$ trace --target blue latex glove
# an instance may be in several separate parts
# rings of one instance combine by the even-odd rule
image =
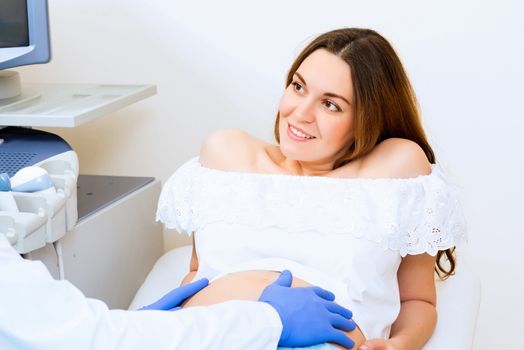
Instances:
[[[207,286],[209,282],[207,278],[205,278],[192,282],[180,287],[174,289],[152,304],[143,307],[138,310],[175,310],[180,309],[180,305],[188,298],[192,296]]]
[[[355,329],[356,325],[352,318],[352,312],[334,302],[334,294],[319,287],[306,287],[290,288],[292,281],[291,272],[284,270],[275,282],[265,288],[259,300],[268,303],[276,309],[282,321],[283,329],[279,343],[283,347],[304,347],[327,342],[333,342],[349,348],[354,347],[354,341],[340,330],[350,331]]]

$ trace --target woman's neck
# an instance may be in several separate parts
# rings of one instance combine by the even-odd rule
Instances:
[[[279,165],[282,169],[294,175],[313,176],[324,176],[328,175],[333,171],[334,161],[326,163],[316,162],[308,162],[297,160],[293,160],[286,158]]]
[[[295,175],[310,176],[324,176],[328,175],[332,172],[335,163],[335,159],[325,160],[321,160],[312,162],[292,159],[288,158],[281,152],[280,147],[276,146],[276,150],[274,159],[273,159],[276,164],[283,172]]]

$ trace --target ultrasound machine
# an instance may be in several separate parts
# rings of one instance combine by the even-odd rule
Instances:
[[[0,120],[0,230],[20,253],[26,253],[42,247],[47,243],[55,242],[74,226],[77,220],[76,186],[79,168],[77,155],[68,143],[58,136],[51,133],[33,129],[28,124],[22,128],[15,117],[8,120]],[[39,98],[39,94],[23,91],[19,73],[7,69],[24,65],[47,63],[51,57],[47,4],[46,1],[1,0],[0,5],[0,113],[20,107]]]
[[[126,308],[151,267],[162,252],[163,239],[161,226],[154,221],[154,211],[160,190],[160,181],[150,177],[92,175],[79,174],[79,159],[74,149],[60,136],[36,128],[72,128],[106,115],[156,94],[156,86],[148,84],[84,84],[28,83],[19,72],[12,70],[21,66],[48,63],[51,58],[48,0],[0,0],[0,232],[24,258],[42,261],[53,277],[70,281],[88,296],[104,300],[111,308]],[[129,247],[140,247],[139,252]],[[106,282],[118,280],[118,284]]]

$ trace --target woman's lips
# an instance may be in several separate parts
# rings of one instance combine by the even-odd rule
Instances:
[[[294,134],[291,130],[291,126],[292,125],[288,124],[287,131],[287,135],[292,139],[299,142],[305,142],[314,140],[316,138],[304,138]],[[294,129],[298,130],[297,128]]]

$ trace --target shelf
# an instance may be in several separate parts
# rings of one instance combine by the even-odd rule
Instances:
[[[154,177],[138,177],[116,176],[90,175],[84,175],[80,174],[78,178],[77,186],[78,218],[79,223],[91,215],[109,206],[119,200],[122,199],[141,188],[154,181]]]
[[[56,127],[75,127],[99,117],[111,113],[136,102],[156,94],[156,85],[112,85],[90,84],[25,84],[23,88],[23,94],[17,97],[0,101],[0,126]]]

